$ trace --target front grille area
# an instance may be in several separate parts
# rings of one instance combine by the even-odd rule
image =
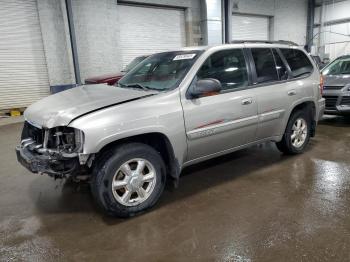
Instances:
[[[41,144],[42,144],[43,140],[43,130],[36,127],[32,125],[26,121],[24,124],[24,125],[21,138],[24,139],[28,138],[32,138],[36,143]]]
[[[342,97],[341,103],[339,104],[344,105],[349,105],[350,107],[350,96],[346,97]]]
[[[341,85],[343,86],[324,86],[324,90],[339,90],[343,88],[345,86]]]
[[[326,109],[331,110],[336,110],[336,105],[338,98],[337,96],[324,96],[325,99]]]

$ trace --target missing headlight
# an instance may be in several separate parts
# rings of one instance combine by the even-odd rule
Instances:
[[[82,147],[82,133],[80,130],[69,127],[56,127],[52,137],[54,141],[52,142],[55,144],[55,148],[61,151],[68,153],[76,152],[80,152],[80,151]]]
[[[78,153],[82,152],[83,142],[83,132],[77,129],[69,127],[56,127],[51,129],[47,129],[44,131],[43,146],[41,151],[49,151],[53,153],[60,153],[69,154]]]

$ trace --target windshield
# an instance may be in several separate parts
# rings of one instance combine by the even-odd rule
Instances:
[[[322,69],[322,74],[325,75],[339,75],[350,74],[350,57],[345,57],[347,58],[341,58],[334,61],[323,70]]]
[[[134,59],[127,65],[126,66],[123,71],[126,72],[130,71],[132,69],[138,64],[146,58],[148,56],[139,56],[141,57],[137,57]]]
[[[145,59],[123,77],[118,83],[119,86],[125,88],[133,88],[152,89],[162,91],[173,89],[179,84],[198,57],[202,51],[178,51],[176,52],[167,52],[155,54]]]

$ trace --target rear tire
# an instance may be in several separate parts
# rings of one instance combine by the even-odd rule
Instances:
[[[166,180],[166,174],[164,162],[162,158],[156,150],[146,144],[136,143],[128,143],[111,150],[105,152],[102,156],[97,159],[93,172],[91,184],[92,193],[96,201],[106,213],[112,216],[123,217],[129,217],[144,212],[154,206],[163,192]]]
[[[290,118],[287,125],[285,132],[281,141],[276,143],[277,148],[283,153],[291,155],[303,153],[308,145],[310,139],[311,129],[311,121],[308,112],[298,110],[293,113]]]

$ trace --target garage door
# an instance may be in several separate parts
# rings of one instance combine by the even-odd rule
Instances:
[[[232,15],[232,40],[269,40],[269,18],[264,16],[239,15]]]
[[[118,5],[120,29],[120,46],[122,54],[122,65],[124,66],[137,56],[151,54],[157,52],[176,49],[185,46],[185,25],[184,10],[158,8],[122,5]]]
[[[1,0],[0,17],[0,109],[5,109],[21,107],[25,107],[45,96],[49,94],[49,84],[46,64],[40,27],[36,2],[35,0]]]

